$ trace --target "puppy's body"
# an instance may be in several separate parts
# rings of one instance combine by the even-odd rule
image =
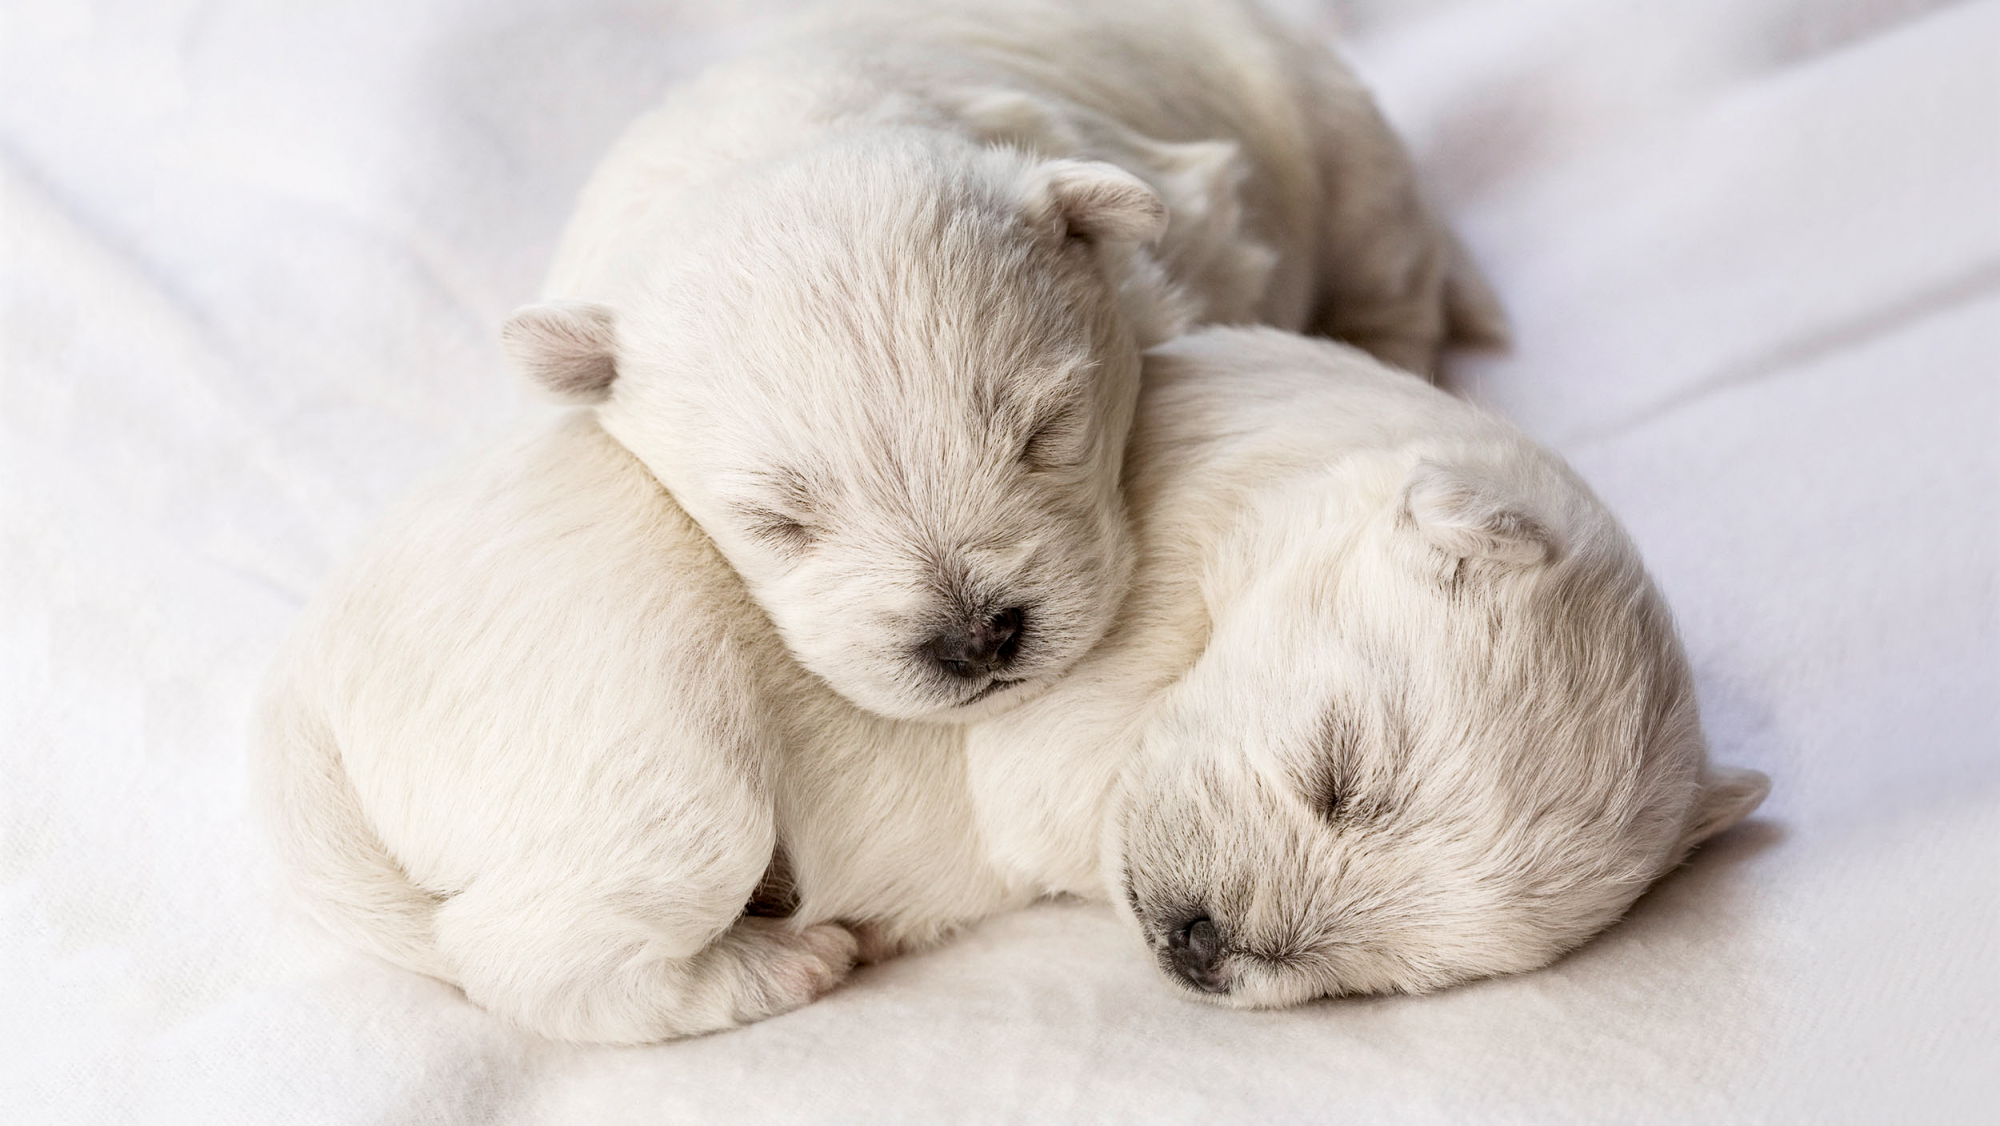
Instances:
[[[1769,789],[1762,774],[1707,764],[1690,673],[1669,614],[1618,523],[1566,466],[1502,420],[1333,345],[1265,330],[1208,330],[1154,350],[1129,470],[1143,563],[1115,632],[1045,696],[971,729],[969,754],[982,838],[1001,875],[1054,892],[1108,896],[1136,920],[1165,972],[1193,993],[1230,1005],[1265,1008],[1328,994],[1422,991],[1545,965],[1607,926],[1695,844],[1748,815]]]
[[[485,460],[417,501],[308,615],[274,684],[261,735],[278,836],[309,897],[334,925],[397,962],[462,984],[471,998],[551,1036],[633,1043],[727,1026],[799,1005],[841,977],[857,951],[847,923],[890,950],[1053,891],[1111,897],[1131,911],[1166,969],[1190,988],[1241,1005],[1282,1004],[1325,993],[1427,988],[1542,965],[1609,923],[1692,843],[1743,815],[1763,792],[1753,776],[1705,771],[1684,658],[1622,532],[1573,477],[1504,424],[1343,348],[1262,330],[1205,332],[1157,354],[1130,473],[1145,558],[1115,631],[1041,699],[971,728],[879,719],[851,705],[793,662],[721,558],[636,461],[586,416]],[[776,882],[797,902],[788,921],[740,917],[744,903]]]
[[[1138,387],[1139,351],[1196,323],[1255,321],[1340,335],[1415,370],[1429,370],[1447,339],[1492,337],[1500,323],[1476,276],[1418,197],[1406,156],[1364,92],[1330,54],[1231,0],[1007,2],[840,7],[680,89],[630,129],[588,183],[554,262],[544,304],[517,313],[507,336],[517,361],[552,389],[588,404],[715,541],[800,661],[849,699],[884,716],[969,721],[1006,709],[1050,684],[1107,629],[1131,563],[1118,471]]]
[[[489,454],[415,497],[311,606],[279,663],[258,734],[278,842],[307,897],[336,931],[395,962],[460,984],[474,1000],[535,1030],[566,1039],[642,1042],[724,1027],[796,1006],[837,980],[857,953],[846,930],[739,918],[784,841],[783,881],[798,895],[798,920],[869,919],[888,942],[928,941],[946,923],[1024,899],[998,879],[978,851],[957,728],[882,720],[850,706],[797,666],[716,551],[642,467],[589,417],[582,415]]]

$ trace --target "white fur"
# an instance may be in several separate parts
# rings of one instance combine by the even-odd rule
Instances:
[[[1130,567],[1129,532],[1116,485],[1143,349],[1192,323],[1258,321],[1343,335],[1397,362],[1427,371],[1446,339],[1492,337],[1500,321],[1476,276],[1418,198],[1404,153],[1352,76],[1328,53],[1235,0],[1008,0],[1004,2],[840,5],[677,91],[628,131],[585,188],[545,288],[553,304],[522,310],[508,332],[516,364],[568,401],[595,405],[605,428],[659,477],[734,566],[801,662],[854,702],[886,716],[968,721],[1006,709],[1050,684],[1104,633]],[[1012,613],[1025,622],[1003,668],[953,672],[931,645]]]
[[[1154,351],[1131,464],[1131,503],[1142,516],[1141,568],[1116,632],[1046,696],[972,730],[971,755],[982,833],[1002,872],[1056,891],[1109,894],[1135,918],[1168,974],[1209,999],[1251,1008],[1332,993],[1411,992],[1542,966],[1614,921],[1640,892],[1698,842],[1749,814],[1769,787],[1760,773],[1707,766],[1689,670],[1668,612],[1615,519],[1565,465],[1501,420],[1338,347],[1263,330],[1201,332]],[[1180,972],[1175,933],[1204,916],[1213,920],[1223,952],[1204,990]]]
[[[957,924],[1060,891],[1123,902],[1167,969],[1189,982],[1174,943],[1205,915],[1220,947],[1203,995],[1241,1005],[1284,1004],[1327,993],[1423,989],[1542,965],[1605,926],[1694,843],[1743,817],[1764,794],[1762,776],[1707,768],[1686,664],[1664,609],[1617,524],[1572,474],[1505,424],[1348,349],[1267,330],[1211,330],[1155,353],[1129,471],[1143,558],[1115,630],[1042,698],[973,727],[886,720],[854,707],[792,661],[727,564],[642,467],[587,414],[494,453],[419,496],[309,611],[274,678],[258,740],[277,837],[308,898],[331,925],[395,962],[458,983],[478,1002],[546,1035],[637,1043],[742,1023],[803,1003],[842,977],[865,941],[874,955],[936,939]],[[791,898],[785,921],[743,915],[751,899]]]
[[[488,454],[416,496],[309,608],[277,666],[259,726],[260,768],[280,849],[308,899],[334,929],[395,962],[460,984],[476,1002],[548,1036],[636,1043],[731,1026],[800,1005],[844,975],[858,951],[846,929],[739,918],[783,840],[805,900],[803,919],[883,919],[893,941],[930,939],[943,923],[1016,901],[977,853],[957,728],[880,720],[851,706],[797,667],[727,566],[649,474],[586,414]]]

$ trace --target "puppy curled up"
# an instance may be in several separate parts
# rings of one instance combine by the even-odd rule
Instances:
[[[889,720],[854,706],[797,663],[720,554],[639,462],[586,413],[485,455],[415,498],[308,610],[275,672],[259,721],[259,775],[278,844],[307,902],[334,930],[396,963],[459,984],[473,1001],[552,1038],[634,1044],[730,1027],[800,1006],[842,979],[867,939],[875,956],[938,940],[955,926],[1059,892],[1113,902],[1177,989],[1229,1005],[1275,1007],[1329,994],[1427,990],[1544,965],[1607,926],[1696,843],[1746,815],[1766,792],[1763,776],[1708,764],[1687,664],[1665,607],[1616,521],[1563,464],[1500,421],[1345,347],[1263,329],[1210,329],[1153,351],[1127,473],[1140,562],[1113,629],[1039,699],[973,726]],[[789,917],[745,912],[781,869]]]
[[[1449,341],[1494,338],[1501,320],[1477,275],[1418,196],[1405,153],[1353,76],[1324,48],[1237,0],[949,0],[835,6],[681,88],[630,128],[590,179],[564,236],[540,304],[517,312],[506,333],[515,362],[553,392],[597,411],[602,427],[653,472],[732,564],[800,662],[853,702],[885,716],[966,722],[1007,709],[1048,686],[1104,633],[1130,570],[1130,533],[1117,487],[1143,349],[1198,323],[1260,322],[1340,336],[1421,372]]]

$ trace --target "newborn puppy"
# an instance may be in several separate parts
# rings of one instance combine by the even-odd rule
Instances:
[[[1695,844],[1746,816],[1769,790],[1763,774],[1708,765],[1688,664],[1666,607],[1617,521],[1564,464],[1500,419],[1337,346],[1264,330],[1210,330],[1154,350],[1128,474],[1141,529],[1141,570],[1113,634],[1042,699],[971,729],[970,757],[981,832],[1002,875],[1050,891],[1109,896],[1134,918],[1164,972],[1194,994],[1239,1007],[1275,1007],[1329,994],[1427,991],[1475,978],[1538,969],[1605,928]]]
[[[1501,319],[1449,236],[1419,201],[1405,155],[1356,80],[1328,53],[1234,0],[1007,0],[1001,3],[843,6],[683,88],[629,130],[585,188],[545,289],[552,302],[518,311],[505,333],[515,363],[562,398],[595,407],[604,429],[638,457],[714,541],[800,661],[854,703],[887,717],[967,721],[1011,707],[1049,685],[1106,631],[1130,570],[1129,531],[1118,485],[1143,348],[1196,323],[1257,321],[1342,335],[1404,365],[1427,371],[1446,340],[1493,338]]]
[[[1129,469],[1143,560],[1116,629],[1042,699],[973,727],[887,720],[852,706],[794,663],[726,563],[637,461],[585,414],[487,456],[417,497],[309,609],[276,669],[257,737],[262,786],[278,843],[310,905],[338,932],[400,964],[459,984],[474,1001],[550,1037],[632,1044],[727,1027],[802,1005],[846,974],[864,933],[876,954],[935,940],[955,925],[1061,891],[1114,900],[1129,911],[1164,969],[1192,992],[1239,1005],[1278,1005],[1328,993],[1419,990],[1543,965],[1607,925],[1694,844],[1748,814],[1767,789],[1762,775],[1707,766],[1686,663],[1664,607],[1615,521],[1563,465],[1503,422],[1345,348],[1266,330],[1211,330],[1155,351]]]
[[[729,1027],[797,1007],[844,976],[858,953],[855,936],[829,919],[872,920],[890,942],[926,942],[951,920],[976,917],[1033,898],[997,877],[977,847],[959,726],[885,720],[852,706],[798,666],[727,564],[645,468],[586,412],[483,455],[415,495],[307,608],[275,665],[255,733],[254,763],[277,849],[309,907],[337,934],[396,963],[459,985],[473,1001],[522,1026],[559,1039],[635,1044]],[[791,920],[744,916],[747,900],[782,901],[793,888],[802,906]]]

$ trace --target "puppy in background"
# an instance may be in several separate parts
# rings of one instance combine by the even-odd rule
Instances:
[[[1501,321],[1477,275],[1418,196],[1405,153],[1357,81],[1327,50],[1236,0],[1004,0],[1000,2],[841,5],[797,26],[766,48],[683,87],[631,128],[591,178],[563,239],[541,304],[518,311],[505,333],[515,363],[562,399],[593,407],[605,431],[637,456],[716,543],[801,663],[854,703],[887,717],[966,721],[1003,711],[1047,687],[1108,629],[1132,562],[1119,476],[1143,349],[1198,323],[1254,321],[1339,335],[1413,370],[1428,371],[1447,342],[1496,338]]]
[[[1326,994],[1423,990],[1544,965],[1608,925],[1695,844],[1746,815],[1766,792],[1762,775],[1708,765],[1686,661],[1664,605],[1615,520],[1565,466],[1503,422],[1345,347],[1267,330],[1211,329],[1153,352],[1128,471],[1142,562],[1114,627],[1059,685],[1018,709],[972,726],[888,720],[855,706],[795,662],[726,561],[644,467],[587,412],[484,457],[417,497],[308,611],[274,673],[256,737],[262,788],[279,846],[308,902],[333,929],[396,963],[459,984],[476,1003],[553,1038],[634,1044],[739,1025],[806,1003],[846,974],[866,937],[874,955],[938,940],[954,926],[1061,891],[1118,903],[1171,979],[1198,996],[1241,1006],[1283,1005]],[[751,900],[783,900],[784,919],[745,913]]]

